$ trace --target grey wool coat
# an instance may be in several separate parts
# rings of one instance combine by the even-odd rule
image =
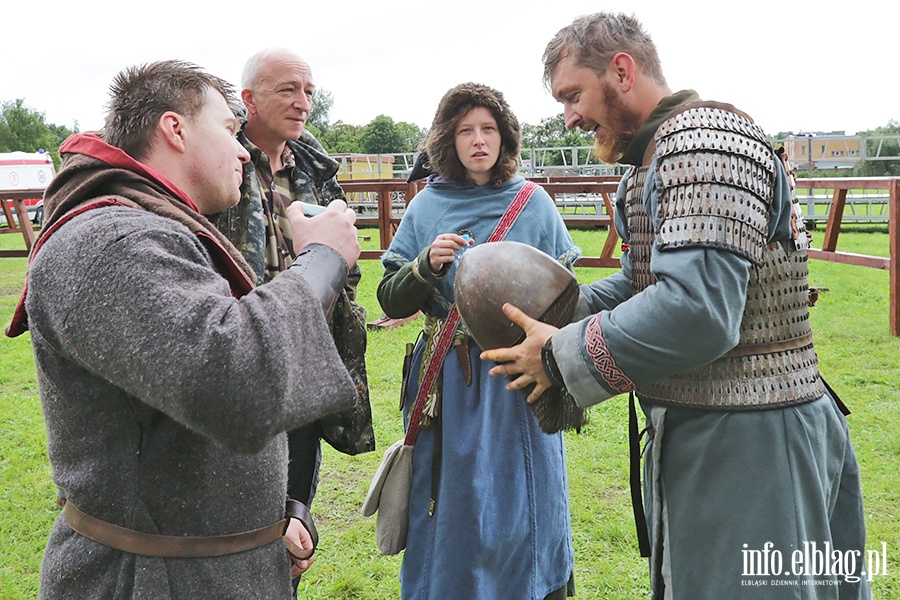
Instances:
[[[26,301],[54,479],[80,510],[111,523],[150,533],[203,536],[242,532],[271,524],[284,517],[287,459],[286,432],[353,403],[353,385],[337,354],[319,303],[301,275],[288,271],[237,299],[214,266],[207,248],[182,223],[138,208],[111,206],[89,210],[73,218],[47,239],[31,263]],[[50,534],[41,569],[40,598],[216,598],[289,598],[289,561],[281,540],[249,551],[217,558],[166,559],[128,554],[98,544],[74,532],[60,516]]]

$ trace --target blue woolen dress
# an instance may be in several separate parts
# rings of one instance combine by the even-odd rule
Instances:
[[[421,430],[415,447],[408,542],[400,573],[403,599],[537,599],[566,586],[574,567],[563,434],[543,434],[522,393],[505,391],[506,379],[488,376],[493,363],[480,361],[481,349],[472,341],[468,352],[472,368],[471,384],[467,386],[457,354],[452,348],[444,362],[439,418]],[[413,199],[383,260],[389,273],[409,267],[440,233],[470,231],[476,243],[484,243],[525,181],[517,176],[498,187],[459,185],[435,179]],[[551,198],[538,188],[505,239],[533,245],[569,267],[579,255]],[[431,286],[421,310],[430,317],[446,318],[453,301],[454,265],[444,277],[426,282],[408,276],[406,286]],[[417,392],[426,343],[421,339],[415,350],[410,380],[404,401],[404,414],[408,416]],[[440,433],[439,453],[435,453],[436,428]],[[434,494],[437,498],[432,516],[428,511]]]

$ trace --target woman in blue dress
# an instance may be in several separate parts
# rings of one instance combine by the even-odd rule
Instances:
[[[400,574],[403,599],[554,599],[573,595],[573,556],[563,435],[543,433],[523,394],[506,390],[504,381],[488,376],[493,363],[481,364],[480,350],[461,325],[443,364],[443,373],[426,405],[426,415],[414,451],[408,539]],[[441,101],[424,146],[432,173],[425,188],[413,198],[383,261],[385,272],[377,292],[380,304],[389,318],[404,318],[421,310],[426,316],[425,332],[416,346],[404,399],[404,414],[408,417],[436,338],[454,303],[453,287],[458,255],[471,245],[485,242],[526,181],[519,175],[520,126],[500,92],[480,84],[466,83],[449,90]],[[537,188],[505,239],[533,245],[570,268],[579,254],[550,195]]]

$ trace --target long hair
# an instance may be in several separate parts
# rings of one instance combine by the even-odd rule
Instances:
[[[655,44],[635,17],[619,13],[606,13],[602,12],[580,17],[559,31],[548,44],[543,55],[544,69],[543,82],[549,88],[551,74],[561,61],[571,54],[575,62],[575,66],[592,70],[599,76],[603,77],[613,57],[621,51],[629,54],[646,75],[659,84],[665,85],[666,81],[663,73]]]
[[[448,91],[441,100],[424,144],[430,167],[436,173],[447,179],[458,180],[466,180],[466,170],[460,161],[456,151],[455,142],[456,127],[462,118],[475,108],[483,107],[489,110],[496,121],[501,138],[501,147],[497,162],[491,170],[490,183],[496,186],[508,180],[516,174],[519,166],[521,133],[520,124],[503,97],[503,93],[484,85],[470,82],[458,85]]]
[[[168,60],[127,68],[116,76],[110,87],[110,99],[103,132],[103,139],[112,146],[118,147],[137,160],[144,160],[151,150],[157,125],[161,116],[171,110],[189,119],[198,116],[205,104],[207,91],[219,92],[232,107],[236,105],[233,87],[225,81],[203,71],[194,64],[176,60]]]

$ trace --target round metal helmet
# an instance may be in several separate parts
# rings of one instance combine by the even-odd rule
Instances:
[[[547,254],[529,245],[511,241],[502,241],[474,246],[463,253],[455,278],[454,289],[457,308],[462,320],[475,342],[484,350],[515,345],[525,339],[524,331],[508,319],[502,312],[503,304],[509,302],[531,317],[558,327],[569,324],[579,295],[577,282],[573,274]]]

